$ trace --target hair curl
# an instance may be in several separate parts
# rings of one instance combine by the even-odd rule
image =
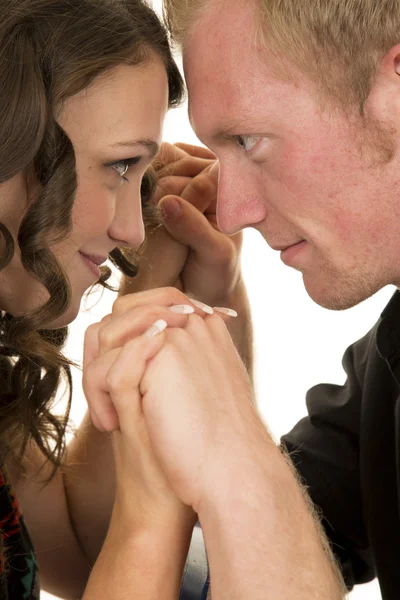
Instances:
[[[0,79],[2,83],[0,94],[0,184],[21,172],[32,173],[39,184],[39,193],[28,195],[29,205],[15,240],[4,224],[0,223],[3,246],[0,258],[0,270],[5,268],[11,260],[18,242],[23,267],[49,291],[50,300],[38,309],[19,317],[0,311],[0,458],[3,462],[9,452],[16,452],[21,456],[30,440],[34,440],[46,459],[51,461],[55,470],[62,460],[65,448],[65,436],[72,396],[71,361],[60,352],[67,339],[68,327],[46,331],[44,325],[62,315],[70,304],[71,288],[66,274],[50,249],[51,245],[68,237],[72,227],[71,213],[77,185],[74,150],[71,142],[56,120],[57,114],[65,100],[85,88],[99,75],[121,64],[137,65],[146,63],[154,51],[162,58],[168,75],[170,106],[178,105],[183,97],[183,81],[172,57],[166,32],[157,16],[144,0],[0,0]],[[115,266],[131,278],[137,273],[137,267],[122,249],[116,249],[109,256]],[[60,417],[53,415],[51,409],[61,380],[66,380],[69,392],[66,413]],[[142,196],[144,205],[153,193],[155,179],[150,169],[142,183]],[[109,289],[110,268],[103,267],[99,283]],[[144,206],[145,225],[154,224],[155,217],[150,207]]]

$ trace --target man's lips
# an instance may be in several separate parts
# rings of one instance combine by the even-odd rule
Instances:
[[[307,243],[304,239],[298,242],[281,249],[281,259],[283,263],[290,267],[299,268],[304,262],[302,251],[307,245]]]
[[[279,251],[284,251],[305,241],[306,240],[298,240],[300,241],[290,243],[288,244],[277,245],[273,245],[269,246],[274,250]]]

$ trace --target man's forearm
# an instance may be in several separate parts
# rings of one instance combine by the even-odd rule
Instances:
[[[227,469],[219,478],[214,491],[199,507],[199,519],[203,529],[210,567],[212,598],[218,600],[229,598],[233,600],[270,600],[293,600],[340,600],[345,597],[346,591],[339,572],[317,519],[313,515],[304,492],[299,485],[291,469],[271,440],[265,444],[261,456],[260,449],[246,457],[236,458],[236,467],[231,470]]]

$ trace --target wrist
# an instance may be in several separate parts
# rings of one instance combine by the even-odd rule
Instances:
[[[109,530],[107,536],[111,544],[115,544],[122,547],[129,548],[136,552],[140,550],[143,560],[149,563],[153,561],[157,562],[157,557],[164,552],[172,553],[181,549],[188,549],[194,525],[191,520],[183,521],[172,524],[168,522],[153,524],[152,525],[137,523],[133,526],[125,521],[121,520],[119,516],[114,513],[111,520]]]
[[[281,454],[256,413],[256,409],[253,406],[254,416],[249,415],[247,420],[248,426],[246,434],[242,432],[238,441],[237,431],[231,435],[232,443],[226,437],[223,447],[215,458],[208,463],[206,481],[194,510],[198,515],[200,523],[210,515],[220,515],[224,518],[227,513],[226,506],[243,502],[247,504],[250,500],[251,491],[258,491],[262,482],[268,483],[270,479],[270,471],[275,469],[275,463],[282,460]]]
[[[183,570],[190,545],[191,533],[184,528],[178,529],[171,536],[171,529],[168,523],[156,530],[144,528],[138,529],[126,524],[118,513],[118,510],[114,510],[108,532],[102,549],[93,569],[83,598],[89,600],[101,600],[112,597],[125,598],[131,597],[133,589],[135,597],[152,599],[157,598],[174,599],[178,597],[181,583]]]
[[[237,350],[246,368],[252,382],[253,379],[254,354],[253,343],[253,330],[250,305],[245,284],[241,275],[234,288],[221,301],[218,305],[227,307],[237,311],[238,317],[230,319],[227,325],[230,334]]]
[[[238,313],[238,316],[250,314],[250,306],[246,287],[242,275],[240,274],[233,284],[219,299],[214,302],[214,305],[220,305],[235,309]]]
[[[134,538],[144,535],[144,540],[148,537],[159,537],[163,540],[170,538],[179,539],[190,536],[194,526],[197,521],[197,516],[191,507],[185,505],[176,498],[171,501],[166,498],[164,502],[160,501],[155,505],[150,506],[150,502],[145,502],[144,507],[140,505],[137,493],[127,494],[125,489],[121,494],[117,487],[110,526],[128,538]]]
[[[173,518],[172,513],[161,522],[158,518],[150,523],[147,518],[142,523],[139,518],[133,523],[128,521],[115,505],[113,512],[106,540],[110,548],[115,550],[122,556],[134,556],[135,566],[151,571],[155,568],[161,580],[175,572],[180,579],[186,559],[194,526],[197,518],[191,510],[193,517],[179,518]]]

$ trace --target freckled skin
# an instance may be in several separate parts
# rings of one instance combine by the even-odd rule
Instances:
[[[274,57],[254,45],[254,2],[222,1],[210,7],[203,21],[197,26],[184,51],[184,65],[189,91],[191,121],[197,134],[218,156],[221,168],[217,215],[220,228],[230,234],[248,226],[257,228],[271,246],[307,241],[296,268],[300,269],[308,293],[320,305],[333,309],[347,308],[365,299],[387,284],[400,284],[400,248],[399,157],[398,138],[400,79],[388,66],[377,78],[366,105],[366,113],[394,129],[394,152],[390,161],[378,160],[378,151],[367,143],[360,124],[355,125],[341,111],[321,106],[310,82],[298,73],[295,65],[289,65],[293,71],[293,81],[277,77],[267,65],[274,64]],[[267,136],[250,154],[234,143],[214,137],[225,126],[232,127],[230,134]]]
[[[119,66],[93,82],[91,86],[66,101],[63,111],[58,120],[72,142],[75,153],[78,184],[72,212],[73,230],[67,239],[51,247],[54,253],[66,271],[72,287],[72,303],[67,312],[54,322],[47,324],[47,328],[61,327],[73,321],[78,312],[83,293],[95,282],[95,277],[82,261],[79,250],[92,255],[106,256],[117,246],[139,246],[143,240],[144,232],[141,209],[140,187],[142,178],[150,160],[144,149],[114,148],[114,144],[130,140],[151,139],[160,144],[162,127],[168,104],[168,86],[165,68],[160,58],[155,56],[143,66]],[[18,249],[9,266],[0,272],[0,307],[16,316],[38,307],[48,299],[48,291],[23,269]],[[0,221],[6,225],[15,238],[27,206],[27,196],[26,173],[21,172],[12,180],[0,185]],[[104,164],[129,158],[136,155],[143,155],[140,164],[130,167],[128,173],[129,183],[123,182],[117,172]]]

